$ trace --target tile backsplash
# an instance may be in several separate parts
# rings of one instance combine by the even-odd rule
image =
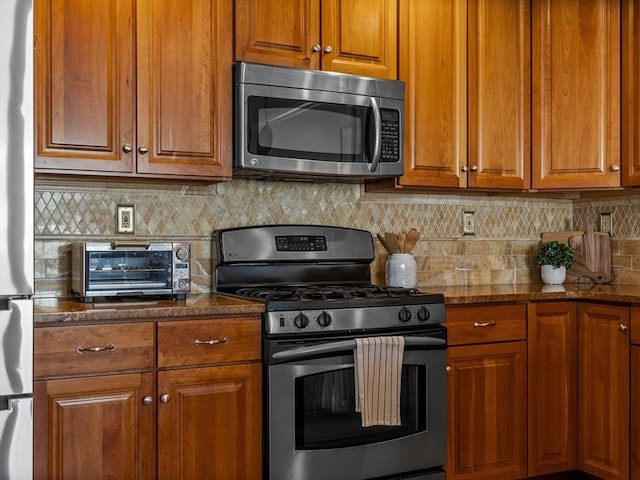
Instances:
[[[38,182],[35,195],[36,296],[68,296],[70,281],[70,243],[79,240],[110,240],[124,237],[115,234],[117,204],[135,204],[135,239],[186,239],[192,244],[192,292],[206,293],[211,291],[211,234],[215,229],[258,224],[286,223],[323,224],[360,228],[373,232],[405,231],[415,226],[421,233],[421,238],[414,251],[418,265],[418,284],[425,287],[496,283],[525,283],[539,280],[538,267],[535,263],[535,252],[541,232],[583,229],[588,218],[596,218],[600,212],[611,212],[613,221],[614,283],[638,283],[640,274],[640,194],[583,200],[537,198],[528,196],[444,195],[435,194],[365,193],[362,184],[278,182],[238,179],[228,183],[207,186],[118,184],[65,182]],[[376,239],[376,259],[372,266],[374,281],[383,284],[386,255]],[[462,215],[466,210],[475,212],[475,236],[463,236]]]

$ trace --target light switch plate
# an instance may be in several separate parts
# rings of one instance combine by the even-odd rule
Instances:
[[[135,231],[135,209],[134,205],[117,205],[116,226],[117,224],[116,232],[119,234],[133,234]]]

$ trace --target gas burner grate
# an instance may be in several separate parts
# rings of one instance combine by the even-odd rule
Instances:
[[[418,290],[399,287],[392,287],[372,285],[359,285],[355,286],[318,286],[263,288],[242,288],[234,292],[238,295],[270,301],[286,300],[291,301],[318,300],[351,299],[370,298],[385,298],[389,297],[400,298],[419,294]]]

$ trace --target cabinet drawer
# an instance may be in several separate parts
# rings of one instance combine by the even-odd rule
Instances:
[[[188,321],[166,322],[158,322],[158,367],[164,367],[255,360],[261,359],[261,322],[260,317],[219,319]]]
[[[526,304],[510,304],[507,305],[448,307],[446,324],[448,331],[448,339],[449,345],[462,345],[517,340],[524,340],[526,336]]]
[[[55,327],[37,327],[34,332],[35,355],[34,372],[36,377],[63,376],[152,368],[154,360],[154,333],[153,322]]]
[[[630,315],[631,341],[632,344],[640,345],[640,307],[631,307],[630,311]]]

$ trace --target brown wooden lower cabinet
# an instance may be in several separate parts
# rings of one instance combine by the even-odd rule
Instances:
[[[206,367],[158,372],[158,389],[160,401],[158,408],[158,479],[192,479],[261,480],[261,385],[260,381],[261,367],[259,363],[240,365]]]
[[[534,303],[528,304],[528,331],[527,335],[528,363],[528,476],[535,476],[576,469],[577,463],[577,399],[578,391],[577,374],[578,350],[577,306],[576,302],[554,302]]]
[[[448,480],[461,479],[511,480],[526,477],[526,342],[508,342],[492,345],[478,345],[449,348],[448,364],[450,368],[449,387],[449,429],[450,435],[448,463],[446,467]]]
[[[578,361],[579,368],[578,373],[578,466],[580,470],[606,480],[625,480],[629,479],[630,446],[629,423],[630,385],[630,338],[629,331],[630,315],[628,306],[578,303],[578,330],[579,334]]]
[[[640,346],[634,344],[631,348],[631,369],[634,373],[631,378],[631,402],[630,406],[631,412],[631,437],[630,480],[640,480],[640,376],[638,373],[640,370]]]
[[[145,405],[143,399],[153,393],[153,373],[133,373],[125,374],[42,381],[35,381],[34,399],[35,450],[34,479],[129,479],[150,480],[155,478],[155,405]]]
[[[510,480],[526,477],[526,414],[527,410],[526,387],[527,364],[526,341],[526,306],[522,304],[450,308],[447,313],[447,322],[450,347],[447,354],[448,388],[448,422],[449,428],[448,461],[446,467],[447,479]]]
[[[67,480],[102,479],[150,480],[154,479],[189,480],[195,479],[260,480],[262,468],[260,318],[256,316],[175,321],[44,327],[35,328],[35,388],[34,392],[35,450],[34,478],[38,480],[53,479]],[[201,346],[197,346],[196,338],[207,340]],[[218,338],[226,340],[217,343],[210,341]]]

